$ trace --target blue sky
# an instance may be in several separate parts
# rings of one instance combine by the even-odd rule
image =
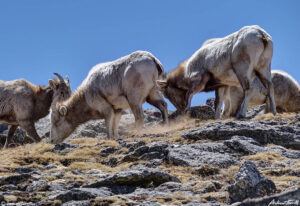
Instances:
[[[216,0],[203,1],[199,0],[154,0],[150,1],[138,0],[109,0],[105,1],[97,0],[0,0],[0,79],[9,80],[24,78],[36,84],[46,85],[49,78],[53,78],[53,72],[57,72],[63,75],[69,75],[72,89],[76,89],[85,77],[92,66],[98,63],[113,60],[128,54],[136,50],[146,50],[152,52],[163,64],[166,71],[173,69],[181,61],[192,55],[206,39],[225,36],[238,30],[243,26],[256,24],[261,26],[273,37],[274,45],[274,54],[272,62],[272,68],[286,70],[300,83],[300,69],[299,65],[300,51],[300,0],[253,0],[249,1],[231,0],[222,1]],[[193,98],[192,105],[203,104],[209,96],[214,96],[214,93],[200,93]],[[174,109],[170,102],[169,108]],[[150,105],[144,105],[145,109]]]

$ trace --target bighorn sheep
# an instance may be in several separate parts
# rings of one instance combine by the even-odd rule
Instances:
[[[272,70],[271,72],[272,82],[274,86],[274,95],[276,106],[277,112],[295,112],[300,111],[300,87],[295,79],[285,72],[277,70]],[[218,94],[219,92],[220,100],[218,101],[224,101],[224,107],[223,116],[226,117],[235,115],[237,111],[239,106],[239,102],[241,102],[243,97],[243,91],[241,87],[229,87],[225,88],[220,88]],[[249,107],[252,107],[258,105],[264,104],[266,100],[267,91],[266,89],[258,78],[255,78],[253,82],[253,91],[251,95],[251,98],[249,102]]]
[[[274,98],[274,91],[271,79],[270,65],[273,53],[273,43],[270,35],[258,26],[246,26],[238,31],[223,38],[219,38],[210,40],[191,56],[185,63],[185,65],[169,72],[163,80],[158,80],[157,83],[162,89],[163,93],[174,105],[178,110],[183,111],[189,108],[191,103],[191,99],[193,95],[204,90],[208,89],[207,85],[213,82],[217,85],[230,86],[242,86],[244,93],[244,97],[237,115],[238,118],[245,117],[250,95],[253,89],[251,83],[253,78],[257,76],[262,82],[267,89],[271,107],[271,111],[276,114]],[[221,115],[217,114],[217,117]]]
[[[62,141],[71,134],[78,125],[89,120],[100,119],[105,119],[108,137],[110,138],[118,136],[118,127],[123,109],[131,108],[135,118],[136,126],[141,127],[143,123],[144,119],[142,104],[146,101],[156,107],[161,111],[164,122],[167,123],[167,105],[163,99],[156,84],[156,80],[163,74],[163,68],[159,60],[150,53],[145,51],[137,51],[114,61],[99,64],[93,67],[86,78],[70,98],[64,101],[56,103],[51,109],[51,130],[50,134],[52,143],[57,143]]]
[[[66,82],[62,78],[58,73],[53,73],[60,79],[50,79],[48,82],[49,86],[44,87],[35,85],[23,79],[20,79],[12,81],[0,81],[0,123],[4,123],[9,125],[8,129],[9,129],[4,148],[6,148],[10,143],[17,127],[20,126],[24,129],[31,138],[37,142],[41,140],[35,129],[34,123],[48,114],[52,102],[61,100],[66,98],[71,95],[68,78]]]

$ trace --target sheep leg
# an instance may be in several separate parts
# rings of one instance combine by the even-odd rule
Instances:
[[[222,113],[222,116],[227,118],[231,116],[232,112],[232,105],[230,99],[226,98],[224,101],[224,109]]]
[[[150,104],[158,108],[160,111],[162,115],[163,121],[164,124],[168,124],[168,119],[167,104],[163,99],[161,95],[160,95],[158,91],[152,91],[148,97],[147,97],[146,101]]]
[[[144,114],[142,108],[143,98],[141,97],[145,96],[139,91],[135,89],[134,89],[129,92],[128,91],[127,98],[128,102],[131,109],[134,115],[135,119],[135,126],[136,128],[140,128],[143,126],[144,120]]]
[[[138,128],[142,128],[144,120],[144,116],[143,111],[141,105],[131,104],[130,105],[131,109],[135,117],[135,127]]]
[[[271,80],[271,73],[269,69],[268,68],[262,71],[257,71],[257,75],[258,77],[261,81],[267,90],[268,92],[268,100],[269,106],[267,103],[267,107],[269,107],[269,109],[275,116],[277,112],[276,110],[276,106],[274,96],[274,88],[273,84]]]
[[[16,125],[9,125],[8,131],[9,129],[5,144],[4,145],[3,149],[7,148],[11,142],[11,141],[16,130],[18,126]]]
[[[105,122],[107,133],[108,138],[111,139],[113,138],[113,126],[115,115],[114,110],[112,108],[108,108],[105,114]]]
[[[200,81],[197,81],[199,80],[193,82],[191,88],[187,91],[186,96],[186,101],[185,99],[186,105],[185,113],[189,108],[190,110],[191,105],[191,101],[194,94],[201,92],[205,87],[210,78],[210,75],[206,73],[204,73]]]
[[[113,135],[115,139],[118,139],[119,136],[118,131],[119,124],[121,117],[122,113],[122,109],[117,109],[119,110],[115,110],[115,113],[113,123]]]
[[[237,118],[242,118],[246,117],[246,114],[249,102],[251,98],[252,90],[251,78],[250,77],[253,69],[252,68],[251,69],[249,64],[242,61],[241,61],[234,64],[234,70],[239,81],[243,89],[244,94],[243,96],[243,100],[236,115]]]
[[[30,138],[32,138],[36,143],[41,141],[41,139],[37,133],[33,122],[27,121],[22,121],[18,124],[26,131]]]
[[[228,87],[226,86],[222,87],[221,87],[216,90],[215,91],[216,100],[215,101],[215,119],[219,119],[221,116],[222,104],[224,100],[226,95],[228,92]]]

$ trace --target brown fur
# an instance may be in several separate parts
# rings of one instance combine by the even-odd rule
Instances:
[[[222,38],[212,39],[205,42],[199,50],[198,50],[182,64],[172,71],[168,73],[164,79],[157,82],[162,89],[164,94],[174,105],[178,110],[185,111],[190,107],[192,96],[198,92],[207,91],[227,86],[242,86],[244,93],[243,98],[236,116],[239,118],[245,117],[250,98],[251,92],[253,89],[251,83],[255,75],[259,78],[268,91],[268,98],[270,102],[270,108],[273,114],[276,114],[276,108],[274,98],[274,89],[271,81],[270,64],[273,53],[273,43],[270,35],[257,25],[245,26],[238,31]],[[216,118],[220,117],[220,104],[216,104]]]
[[[48,114],[51,104],[55,98],[60,99],[70,96],[71,92],[70,88],[64,83],[60,83],[60,81],[56,79],[50,80],[53,84],[50,86],[43,86],[35,85],[23,79],[11,81],[0,81],[0,123],[4,123],[10,125],[8,135],[4,147],[7,147],[10,143],[14,133],[18,126],[21,126],[28,134],[32,138],[36,141],[40,141],[40,138],[35,130],[34,123]],[[59,93],[60,97],[57,97]]]
[[[158,59],[154,57],[151,53],[143,51],[137,51],[114,61],[98,64],[93,67],[84,81],[83,81],[78,90],[71,98],[63,102],[59,103],[57,107],[51,108],[51,118],[52,124],[50,137],[53,143],[57,143],[63,141],[79,124],[91,119],[105,119],[105,122],[107,130],[108,138],[118,138],[118,127],[122,111],[125,109],[131,109],[135,118],[136,127],[140,128],[143,125],[144,119],[142,104],[146,101],[159,109],[162,113],[163,121],[167,124],[167,106],[163,99],[156,84],[156,80],[162,76],[163,69]],[[74,119],[79,117],[79,120]]]

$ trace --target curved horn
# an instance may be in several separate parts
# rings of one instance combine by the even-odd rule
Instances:
[[[59,73],[54,73],[54,75],[56,75],[59,79],[62,84],[64,81],[64,80],[61,75],[57,74]]]

